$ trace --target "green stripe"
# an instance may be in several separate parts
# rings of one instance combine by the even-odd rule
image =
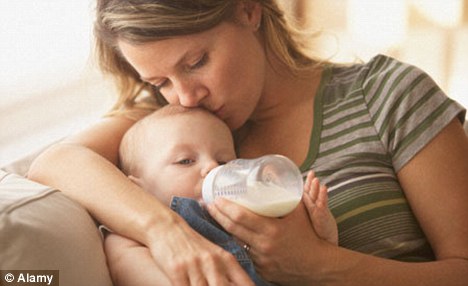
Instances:
[[[347,243],[349,245],[355,245],[364,246],[372,241],[383,239],[397,235],[406,234],[411,234],[417,237],[422,237],[418,226],[412,215],[406,212],[398,212],[363,222],[358,227],[342,230],[340,238],[343,243]]]
[[[324,123],[323,129],[325,130],[333,128],[342,124],[348,122],[353,119],[361,117],[365,115],[368,115],[368,111],[364,109],[363,110],[352,113],[345,116],[325,125]]]
[[[345,166],[338,169],[325,169],[320,171],[316,170],[316,175],[319,177],[326,177],[334,173],[341,171],[345,171],[348,169],[362,169],[358,167],[374,167],[386,169],[392,169],[391,159],[387,153],[383,154],[381,153],[361,152],[357,152],[359,153],[354,153],[347,156],[348,157],[352,157],[356,158],[354,163],[350,163]]]
[[[347,170],[360,170],[364,168],[368,168],[373,167],[380,168],[383,170],[387,170],[389,169],[389,165],[381,162],[375,161],[369,161],[371,162],[353,163],[348,164],[344,167],[341,167],[337,169],[336,169],[314,170],[315,173],[317,177],[327,177],[334,174],[338,172],[342,172],[345,173],[349,171]]]
[[[321,143],[326,143],[326,142],[338,139],[338,138],[343,136],[354,132],[360,129],[363,129],[368,128],[373,126],[374,125],[370,122],[364,122],[360,124],[358,124],[356,125],[346,129],[340,131],[334,134],[327,136],[323,137],[321,141],[323,142]]]
[[[389,131],[389,135],[388,142],[390,142],[395,138],[396,134],[401,127],[402,126],[406,123],[409,118],[414,115],[419,108],[423,106],[426,102],[430,100],[432,96],[440,90],[438,87],[434,87],[431,89],[412,106],[405,115],[401,117],[397,123],[395,125],[392,131]]]
[[[348,109],[356,106],[361,105],[365,102],[362,96],[362,91],[361,89],[357,89],[347,94],[346,98],[348,102],[344,104],[340,101],[334,102],[333,103],[326,106],[324,104],[324,117],[328,117],[332,115],[343,112],[343,109]]]
[[[385,118],[380,129],[380,136],[382,137],[387,128],[388,128],[389,122],[395,118],[395,117],[391,116],[396,113],[396,111],[400,108],[402,103],[407,97],[411,95],[413,90],[425,79],[427,79],[427,75],[421,74],[423,75],[418,76],[409,86],[406,90],[401,93],[403,94],[396,99],[391,107],[386,114]],[[384,106],[387,101],[381,106],[381,107],[378,113],[376,113],[373,117],[373,121],[375,122],[377,121],[377,117],[380,116],[381,111],[384,107]],[[410,114],[410,112],[408,112],[404,115]],[[396,98],[396,95],[392,95],[395,96]]]
[[[363,143],[375,141],[376,142],[380,142],[380,138],[378,136],[372,135],[373,136],[369,136],[358,138],[354,140],[348,142],[326,151],[323,151],[319,154],[318,154],[317,158],[321,158],[329,155],[343,150],[351,147],[358,144]]]
[[[395,89],[400,86],[401,81],[415,69],[412,67],[407,67],[400,73],[399,73],[397,77],[384,97],[382,91],[387,84],[387,82],[388,78],[385,79],[385,82],[382,82],[380,89],[382,89],[372,95],[373,96],[369,103],[369,109],[371,109],[374,104],[377,100],[377,98],[383,97],[383,99],[379,107],[375,113],[372,119],[375,123],[378,117],[380,117],[380,115],[386,106],[386,103],[390,101],[389,100],[397,96],[394,92]]]
[[[362,97],[362,90],[359,86],[355,87],[351,86],[351,87],[346,86],[346,88],[342,88],[348,91],[347,92],[341,95],[344,96],[339,98],[332,100],[331,96],[326,98],[330,101],[328,102],[324,102],[323,108],[328,112],[332,109],[338,108],[338,112],[339,110],[339,105],[343,103],[342,99],[351,100],[353,100],[359,97]]]
[[[351,189],[347,189],[345,193],[341,194],[337,197],[330,197],[329,207],[336,218],[342,216],[351,209],[355,209],[367,206],[378,202],[399,199],[405,200],[401,192],[395,190],[396,186],[395,182],[388,182],[383,183],[382,181],[370,184],[363,183],[365,187],[361,184],[358,186]],[[372,193],[371,190],[380,190]]]
[[[407,213],[397,213],[402,216],[396,216],[392,215],[388,216],[384,216],[379,219],[369,221],[369,223],[361,227],[361,224],[358,228],[350,229],[353,231],[345,231],[341,232],[340,241],[351,248],[359,248],[368,249],[369,253],[376,254],[375,250],[370,250],[377,244],[382,244],[381,241],[388,241],[390,239],[395,238],[392,244],[392,247],[397,247],[399,242],[406,242],[410,236],[409,240],[416,239],[423,239],[423,235],[414,219]],[[379,248],[388,246],[389,244],[384,242]],[[405,239],[402,239],[401,236],[405,236]]]
[[[384,216],[401,212],[410,212],[409,208],[406,202],[403,198],[398,199],[389,200],[362,207],[358,209],[354,209],[348,213],[343,214],[342,216],[336,217],[336,220],[340,229],[348,229],[352,228],[361,224],[365,221],[370,221],[376,218],[382,217]]]
[[[390,164],[386,166],[391,166],[390,160],[391,160],[387,153],[364,152],[363,152],[356,152],[358,153],[354,153],[347,156],[357,158],[362,158],[368,160],[373,160],[388,164]]]
[[[452,101],[448,98],[435,110],[420,124],[414,129],[404,138],[396,145],[394,159],[395,161],[398,158],[408,146],[424,133],[433,123],[435,121],[449,108],[452,103]]]
[[[387,83],[389,79],[402,65],[402,63],[398,63],[388,71],[386,72],[384,77],[379,81],[379,85],[377,89],[372,95],[368,102],[368,108],[370,109],[372,108],[374,104],[381,95],[383,90],[387,85]],[[370,91],[375,83],[377,83],[375,81],[380,78],[376,77],[373,81],[371,85],[366,85],[364,88],[365,94],[370,94]],[[409,67],[404,70],[404,71],[400,73],[396,80],[397,82],[403,80],[405,71],[409,72],[412,69]]]
[[[375,84],[382,72],[382,70],[393,64],[393,62],[384,57],[379,57],[375,64],[373,68],[369,70],[368,74],[366,76],[368,80],[365,82],[365,86],[369,88],[367,89],[372,89],[373,85]]]

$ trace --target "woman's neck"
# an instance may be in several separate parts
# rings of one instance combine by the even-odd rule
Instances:
[[[286,116],[291,112],[299,105],[314,98],[320,84],[322,68],[316,67],[297,76],[292,74],[292,72],[286,72],[287,68],[269,68],[266,75],[265,86],[263,93],[254,112],[250,118],[251,123],[257,124]]]
[[[276,74],[269,77],[266,87],[257,107],[250,119],[245,125],[234,133],[235,143],[238,154],[243,157],[256,157],[268,153],[284,154],[300,165],[307,154],[313,123],[314,100],[321,81],[322,68],[318,68],[312,71],[306,72],[300,77],[296,77]]]

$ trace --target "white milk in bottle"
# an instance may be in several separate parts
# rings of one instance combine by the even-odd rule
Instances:
[[[238,159],[231,161],[224,165],[219,166],[210,171],[203,183],[202,194],[203,198],[206,203],[210,203],[214,201],[216,197],[223,197],[239,204],[258,214],[271,217],[280,217],[285,215],[292,211],[300,201],[303,193],[303,184],[302,177],[298,168],[291,160],[286,157],[279,155],[269,155],[254,159]]]

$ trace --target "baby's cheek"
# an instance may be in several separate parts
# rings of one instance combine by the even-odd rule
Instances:
[[[177,184],[175,184],[173,189],[172,191],[172,195],[180,197],[191,198],[196,199],[200,197],[201,195],[201,183],[197,181],[191,181],[187,179],[180,179]]]
[[[158,200],[164,204],[164,205],[169,206],[172,199],[173,195],[169,193],[161,191],[155,194],[154,194]]]

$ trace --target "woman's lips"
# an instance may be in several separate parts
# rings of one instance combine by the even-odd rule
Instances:
[[[212,112],[214,113],[217,117],[218,117],[222,119],[223,119],[224,111],[224,106],[222,106]]]

